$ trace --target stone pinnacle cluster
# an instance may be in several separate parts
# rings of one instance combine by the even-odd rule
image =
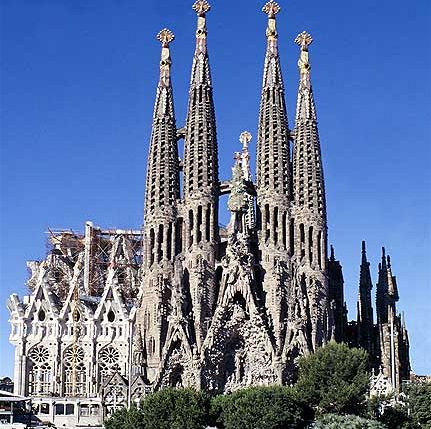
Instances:
[[[279,40],[276,19],[281,7],[271,0],[262,7],[267,17],[266,46],[258,123],[255,182],[250,163],[251,134],[245,130],[240,137],[241,151],[235,153],[231,179],[219,179],[216,122],[208,49],[207,14],[211,8],[206,0],[199,0],[192,5],[197,15],[196,44],[193,58],[185,126],[177,126],[171,77],[173,32],[165,28],[156,35],[161,44],[160,74],[156,92],[147,170],[144,223],[142,230],[102,230],[88,221],[84,235],[68,230],[50,232],[51,250],[45,260],[29,262],[32,274],[28,284],[32,293],[22,301],[14,294],[9,301],[12,328],[11,341],[16,347],[15,381],[17,394],[37,396],[36,404],[52,403],[52,398],[89,398],[107,414],[119,404],[130,403],[148,392],[168,386],[188,386],[221,394],[252,385],[289,384],[295,380],[298,357],[312,353],[330,340],[342,341],[368,350],[377,390],[398,389],[401,381],[409,376],[408,336],[404,321],[397,313],[398,289],[389,258],[383,253],[378,276],[375,324],[371,297],[373,285],[363,242],[357,321],[348,323],[341,264],[327,250],[327,218],[323,169],[309,55],[312,36],[302,31],[294,41],[299,47],[299,86],[293,127],[289,126],[278,46]],[[227,193],[231,218],[227,227],[219,226],[219,198]],[[179,154],[178,141],[184,140],[184,154]]]

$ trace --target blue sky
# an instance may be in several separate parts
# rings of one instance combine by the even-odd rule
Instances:
[[[173,79],[178,127],[184,122],[196,19],[190,1],[122,0],[4,0],[0,1],[1,84],[0,245],[0,375],[12,375],[13,350],[8,341],[9,329],[6,299],[13,292],[25,294],[26,260],[44,258],[47,227],[81,230],[88,219],[103,227],[138,228],[142,223],[146,161],[160,50],[155,34],[166,25],[177,35],[172,47]],[[405,311],[410,334],[413,371],[431,374],[431,250],[431,174],[430,5],[429,1],[365,0],[358,2],[339,0],[326,1],[281,1],[282,11],[278,17],[279,41],[290,121],[293,125],[298,76],[297,68],[298,48],[292,41],[303,29],[314,35],[310,55],[324,162],[328,205],[329,237],[343,266],[349,317],[355,319],[361,240],[366,239],[374,281],[382,244],[391,256],[400,291],[399,309]],[[266,18],[261,11],[262,2],[253,0],[213,1],[208,18],[208,42],[213,76],[219,140],[220,178],[229,178],[233,152],[239,148],[238,137],[244,128],[256,133],[265,41]]]

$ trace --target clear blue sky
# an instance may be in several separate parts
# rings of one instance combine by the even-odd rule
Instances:
[[[0,4],[1,26],[1,153],[0,344],[1,350],[0,375],[12,375],[13,350],[8,341],[9,330],[6,300],[11,292],[25,293],[26,260],[44,258],[47,227],[82,229],[87,219],[103,227],[138,228],[142,221],[146,161],[160,50],[155,34],[166,25],[177,35],[172,47],[174,88],[178,127],[184,122],[196,19],[189,0],[37,0],[2,0]],[[361,241],[366,238],[375,280],[381,245],[385,245],[392,258],[400,294],[399,310],[405,310],[410,334],[413,371],[431,374],[431,285],[431,213],[430,4],[429,0],[299,1],[281,2],[278,27],[290,122],[293,123],[298,76],[297,67],[298,47],[292,43],[297,33],[305,29],[315,37],[310,52],[326,178],[330,238],[343,265],[350,318],[355,318]],[[218,127],[221,178],[229,178],[233,152],[239,148],[238,137],[244,128],[256,133],[265,41],[266,16],[260,11],[263,1],[249,0],[226,1],[212,0],[213,8],[208,17],[208,41],[213,76]]]

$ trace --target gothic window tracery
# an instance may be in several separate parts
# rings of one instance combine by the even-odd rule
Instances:
[[[107,346],[100,351],[98,355],[99,367],[99,379],[103,380],[105,378],[110,375],[111,375],[115,372],[120,371],[120,368],[118,362],[120,362],[120,356],[119,352],[115,348],[111,346]]]
[[[50,363],[50,354],[47,348],[42,345],[36,345],[28,353],[29,362],[28,383],[28,388],[29,394],[38,394],[47,393],[51,391],[52,369]]]
[[[82,347],[76,347],[70,346],[65,351],[63,357],[63,372],[64,392],[65,396],[72,396],[85,394],[86,392],[87,371],[84,363],[85,355]]]

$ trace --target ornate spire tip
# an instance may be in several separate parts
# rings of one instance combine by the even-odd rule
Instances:
[[[239,141],[243,144],[243,146],[249,145],[247,144],[251,141],[252,137],[251,133],[247,131],[243,131],[240,135]]]
[[[202,16],[211,9],[211,5],[205,0],[196,0],[192,7],[195,12],[199,15]]]
[[[158,33],[156,37],[161,43],[163,47],[168,47],[171,42],[175,39],[173,32],[166,28],[164,28]]]
[[[269,1],[263,6],[262,11],[267,14],[269,18],[274,18],[276,14],[280,12],[281,8],[278,3],[275,2],[271,0],[272,1]]]
[[[298,46],[300,46],[302,50],[308,50],[308,46],[313,42],[313,40],[312,36],[308,33],[304,31],[303,31],[296,37],[295,42]]]

